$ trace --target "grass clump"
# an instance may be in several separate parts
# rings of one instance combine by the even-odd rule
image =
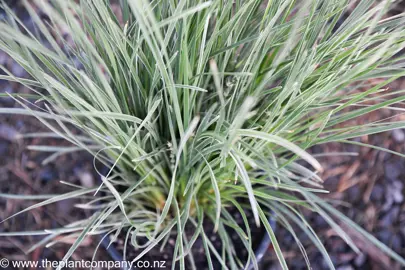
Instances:
[[[99,187],[77,188],[72,192],[52,197],[34,205],[23,212],[64,199],[96,196],[80,207],[94,210],[93,217],[47,232],[48,236],[37,245],[52,243],[60,235],[73,234],[77,239],[63,259],[69,259],[86,235],[106,233],[116,235],[126,229],[132,239],[126,248],[133,248],[137,237],[147,237],[148,241],[136,260],[167,238],[173,232],[177,233],[173,263],[184,270],[186,263],[195,270],[191,248],[198,237],[203,239],[209,268],[214,257],[225,269],[241,269],[251,264],[257,269],[248,220],[242,228],[229,213],[229,208],[236,208],[245,219],[245,211],[251,211],[256,224],[264,227],[271,239],[276,254],[283,269],[288,268],[277,238],[268,220],[271,215],[294,235],[293,224],[305,232],[323,255],[330,268],[335,268],[321,241],[300,212],[304,208],[317,212],[356,251],[356,245],[339,225],[344,224],[353,227],[389,255],[403,263],[403,259],[336,210],[316,194],[326,192],[318,175],[322,168],[317,160],[305,151],[312,146],[333,141],[351,143],[351,138],[385,131],[405,126],[403,122],[381,122],[336,128],[339,124],[384,107],[395,109],[395,104],[405,99],[401,92],[382,92],[385,85],[405,74],[400,51],[405,45],[404,14],[386,18],[391,1],[360,1],[345,20],[341,19],[350,2],[341,0],[273,1],[248,0],[244,1],[167,1],[121,0],[122,18],[112,12],[109,1],[84,0],[80,1],[53,0],[33,2],[50,17],[45,21],[41,20],[30,3],[23,1],[37,25],[36,32],[32,34],[9,9],[7,19],[0,23],[0,49],[15,59],[30,75],[30,79],[17,78],[7,71],[1,78],[21,83],[33,91],[33,98],[42,101],[41,106],[22,96],[14,96],[24,109],[0,109],[2,113],[21,113],[35,116],[51,131],[48,136],[59,136],[72,143],[72,147],[33,146],[31,149],[55,152],[44,162],[51,162],[61,154],[82,150],[90,152],[96,160],[108,168]],[[240,261],[226,227],[234,227],[249,254],[248,261]],[[202,224],[211,219],[223,244],[222,250],[215,250],[207,237]],[[383,82],[364,91],[356,91],[373,78],[385,78]],[[195,226],[195,233],[189,240],[184,233],[186,223]],[[81,137],[69,130],[73,127],[81,130]],[[378,98],[379,102],[372,106],[367,103]],[[307,258],[305,249],[301,248],[303,256]],[[295,236],[297,245],[303,246]]]

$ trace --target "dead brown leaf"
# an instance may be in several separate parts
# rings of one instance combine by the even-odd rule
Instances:
[[[360,182],[360,178],[358,177],[353,178],[353,176],[356,172],[360,165],[360,161],[358,160],[356,160],[347,170],[346,172],[340,179],[337,191],[340,192],[342,192]]]
[[[353,241],[360,250],[368,255],[370,259],[379,264],[381,268],[378,269],[393,269],[393,265],[388,255],[383,252],[379,248],[372,244],[360,233],[351,227],[345,224],[340,224],[340,225]]]

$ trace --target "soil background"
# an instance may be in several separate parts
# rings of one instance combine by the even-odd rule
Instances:
[[[405,171],[405,159],[388,153],[369,148],[344,144],[331,143],[314,147],[311,151],[314,154],[345,152],[355,153],[356,155],[335,155],[318,157],[325,169],[323,176],[326,188],[331,191],[325,199],[344,201],[336,207],[403,257],[405,257],[405,203],[404,199]],[[67,186],[60,184],[60,180],[91,187],[96,180],[91,156],[83,152],[63,155],[48,165],[40,165],[49,154],[27,150],[28,145],[70,145],[61,139],[27,138],[21,139],[19,135],[34,132],[47,132],[46,128],[33,117],[13,115],[0,115],[0,193],[21,194],[50,194],[61,193],[73,190]],[[366,243],[362,237],[347,228],[346,232],[355,239],[362,252],[355,254],[328,226],[321,217],[308,212],[306,217],[324,243],[338,270],[367,269],[377,270],[382,269],[398,270],[402,268],[397,263],[391,260],[378,249]],[[89,213],[75,210],[74,205],[79,201],[67,200],[33,210],[6,221],[0,225],[0,231],[32,231],[57,227],[84,217]],[[0,237],[0,258],[6,258],[10,260],[23,260],[38,261],[43,259],[54,260],[61,260],[75,239],[65,239],[66,244],[59,244],[46,248],[39,247],[29,254],[23,252],[43,238],[37,236],[33,237]],[[405,130],[399,129],[394,131],[358,138],[359,142],[368,143],[405,154]],[[292,236],[279,226],[276,233],[291,269],[306,269],[306,265]],[[33,201],[23,201],[11,199],[0,199],[0,221],[34,203]],[[73,255],[72,260],[91,260],[94,251],[99,242],[98,237],[88,237]],[[321,255],[310,243],[303,233],[296,232],[307,249],[308,255],[314,270],[328,269]],[[25,70],[0,50],[0,64],[8,68],[17,77],[27,77]],[[28,94],[29,90],[20,85],[0,80],[0,93],[13,93]],[[393,112],[389,110],[382,110],[355,120],[359,123],[366,123],[393,116]],[[275,270],[282,269],[276,264],[277,260],[271,246],[265,257],[262,269]],[[28,27],[35,27],[27,12],[19,5],[19,1],[10,1],[18,15]],[[20,107],[12,98],[0,98],[0,107]],[[390,90],[405,89],[405,77],[388,85]],[[110,256],[103,248],[99,248],[95,260],[111,260]],[[397,14],[404,11],[405,1],[400,1],[391,12]],[[405,120],[405,113],[396,113],[394,120]]]

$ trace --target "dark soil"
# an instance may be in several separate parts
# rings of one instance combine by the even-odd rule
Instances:
[[[319,158],[325,169],[323,177],[326,187],[332,192],[325,198],[341,200],[347,203],[336,207],[405,258],[405,204],[404,200],[405,170],[405,160],[392,154],[363,147],[332,143],[312,148],[313,153],[354,152],[359,156],[335,156]],[[47,131],[38,121],[31,117],[13,115],[11,116],[0,115],[0,193],[25,194],[63,193],[72,189],[59,183],[60,180],[83,185],[93,185],[95,177],[91,157],[83,152],[70,154],[59,157],[52,163],[45,166],[41,165],[47,154],[26,150],[27,145],[68,145],[64,141],[56,139],[20,139],[19,135],[25,133]],[[396,270],[402,268],[348,228],[347,233],[357,240],[361,253],[356,254],[329,228],[324,220],[317,215],[309,212],[304,215],[324,243],[338,270],[367,269],[377,270],[384,269]],[[79,201],[67,200],[25,213],[0,225],[0,232],[15,231],[30,231],[54,228],[87,216],[86,212],[75,210],[73,205]],[[0,258],[7,258],[11,260],[61,260],[72,243],[60,244],[47,248],[38,248],[29,254],[24,254],[25,250],[43,238],[39,237],[0,237]],[[405,153],[405,130],[401,129],[381,134],[360,138],[361,142],[367,143]],[[291,269],[306,269],[305,263],[291,235],[285,230],[278,227],[276,234]],[[0,199],[0,221],[34,203],[26,201]],[[98,237],[88,237],[71,258],[75,260],[91,260],[94,251],[100,240]],[[307,250],[313,269],[327,269],[324,260],[316,249],[298,229],[297,234],[301,239]],[[15,76],[26,77],[24,70],[4,53],[0,51],[0,65],[5,65]],[[151,260],[166,260],[170,263],[173,246],[169,241],[162,254],[158,248],[152,250],[148,255]],[[0,80],[0,93],[30,93],[25,87]],[[261,269],[272,270],[280,269],[271,246]],[[392,112],[384,110],[358,120],[361,124],[390,116]],[[10,1],[22,20],[30,27],[34,27],[32,22],[25,11],[18,5],[19,1]],[[194,259],[206,260],[201,250],[202,245],[200,238],[194,246]],[[0,98],[0,107],[19,107],[11,98]],[[110,260],[110,256],[104,249],[100,248],[95,259]],[[405,78],[390,85],[390,89],[405,89]],[[404,11],[404,1],[399,1],[393,13],[397,14]],[[395,120],[405,120],[404,114],[399,114]],[[137,255],[135,250],[129,257]],[[206,231],[211,231],[210,224]],[[116,249],[122,249],[119,244]]]

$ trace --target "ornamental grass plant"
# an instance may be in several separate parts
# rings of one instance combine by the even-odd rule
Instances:
[[[93,214],[89,218],[45,231],[23,232],[0,232],[1,236],[24,235],[46,235],[29,252],[42,245],[53,245],[63,236],[75,237],[75,241],[63,258],[68,260],[87,235],[112,235],[111,243],[124,231],[126,235],[125,250],[138,248],[137,238],[147,238],[134,260],[139,260],[154,247],[164,248],[169,235],[177,235],[172,256],[173,267],[181,269],[200,269],[194,262],[192,247],[198,239],[202,239],[208,268],[213,269],[214,259],[225,269],[258,268],[252,243],[252,226],[263,227],[271,240],[276,256],[283,269],[289,269],[276,234],[269,222],[270,217],[290,231],[310,269],[306,251],[295,230],[304,232],[323,256],[328,267],[335,268],[320,238],[301,213],[305,209],[318,213],[351,248],[359,250],[341,225],[350,226],[391,257],[405,265],[405,260],[337,210],[320,195],[327,193],[319,174],[323,169],[320,164],[307,150],[313,146],[333,142],[365,145],[351,139],[403,127],[405,123],[390,119],[358,125],[345,124],[358,117],[383,108],[400,111],[399,104],[405,100],[404,90],[387,91],[386,85],[404,75],[405,14],[386,17],[392,1],[302,0],[231,0],[170,0],[164,1],[122,0],[120,13],[114,13],[108,0],[52,0],[32,1],[22,1],[36,25],[36,31],[30,32],[8,7],[4,6],[7,16],[0,23],[0,48],[28,72],[29,78],[17,78],[5,68],[1,79],[19,83],[32,90],[30,95],[8,94],[22,106],[18,108],[0,108],[0,113],[33,115],[48,128],[49,132],[28,135],[63,138],[72,144],[68,147],[41,145],[30,146],[30,150],[50,152],[44,163],[54,162],[59,156],[76,151],[86,151],[92,154],[97,172],[103,167],[108,169],[97,186],[90,188],[72,185],[73,191],[64,194],[28,196],[16,194],[0,194],[6,198],[40,201],[8,218],[64,199],[83,198],[88,203],[77,205],[78,209],[90,209]],[[208,222],[214,223],[214,232],[223,244],[220,250],[214,247],[204,226]],[[234,230],[243,246],[236,246],[229,235],[229,227]],[[236,251],[242,248],[247,251],[248,257],[243,261]],[[243,224],[237,223],[230,210],[243,216]],[[195,232],[189,237],[185,233],[186,226],[192,226]],[[368,83],[374,78],[383,79],[376,86]],[[369,145],[380,150],[403,156],[399,153]],[[38,15],[38,8],[46,14],[46,19]],[[344,17],[350,5],[352,11]],[[80,130],[79,136],[72,129]]]

